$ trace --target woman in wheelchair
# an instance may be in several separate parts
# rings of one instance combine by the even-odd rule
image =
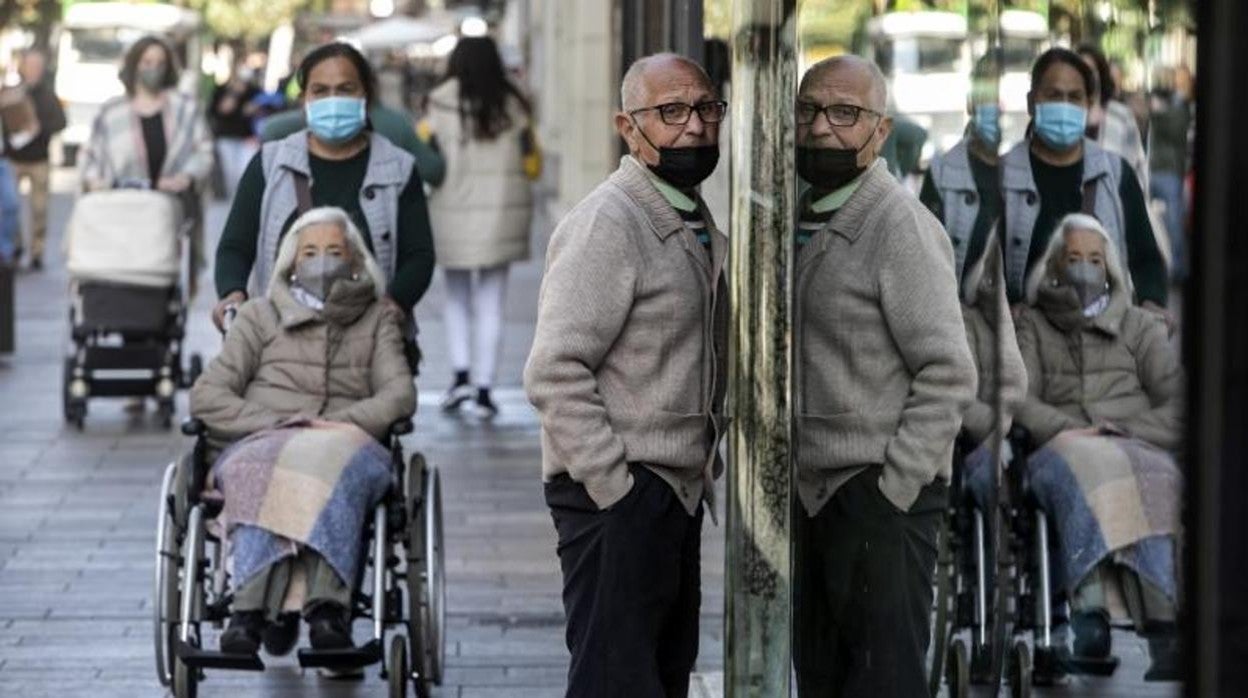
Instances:
[[[1063,590],[1070,605],[1074,660],[1110,662],[1110,622],[1129,620],[1150,639],[1153,666],[1146,678],[1158,678],[1174,670],[1177,657],[1171,639],[1156,636],[1155,629],[1172,627],[1176,598],[1175,549],[1179,526],[1180,472],[1175,458],[1182,432],[1182,371],[1163,316],[1133,305],[1131,287],[1115,246],[1097,219],[1081,214],[1064,217],[1039,263],[1027,280],[1027,306],[1017,318],[1018,341],[1027,370],[1029,391],[1014,420],[1031,433],[1031,443],[1041,447],[1028,458],[1026,469],[1031,497],[1047,514],[1056,533],[1058,554],[1053,557],[1052,572],[1055,588]]]
[[[390,455],[379,443],[394,422],[410,417],[415,409],[415,390],[403,349],[400,328],[382,298],[386,281],[350,218],[340,208],[313,208],[296,220],[282,241],[266,296],[244,302],[230,326],[221,353],[208,367],[190,392],[191,413],[206,425],[210,446],[224,450],[213,465],[212,484],[225,497],[220,519],[229,541],[233,595],[229,625],[221,637],[222,652],[253,655],[262,642],[271,655],[290,652],[298,635],[299,607],[308,623],[313,649],[349,648],[352,594],[360,562],[365,516],[391,485]]]

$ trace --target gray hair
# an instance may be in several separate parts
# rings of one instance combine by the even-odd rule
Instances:
[[[692,68],[703,78],[707,85],[712,85],[710,78],[702,66],[686,56],[670,52],[663,52],[640,57],[633,62],[626,71],[622,79],[620,91],[621,109],[626,112],[642,108],[646,97],[643,77],[653,63],[669,60],[676,60]]]
[[[878,65],[874,62],[853,54],[844,54],[823,59],[811,66],[803,76],[799,90],[803,88],[812,80],[833,69],[841,67],[854,67],[866,70],[870,76],[871,84],[871,107],[881,110],[886,110],[890,107],[887,80]]]
[[[1084,230],[1098,234],[1105,241],[1105,266],[1111,290],[1123,288],[1128,294],[1132,293],[1132,284],[1122,265],[1119,251],[1108,232],[1097,218],[1083,213],[1072,213],[1061,219],[1047,245],[1044,253],[1028,276],[1026,286],[1026,301],[1030,306],[1036,303],[1041,286],[1047,279],[1051,281],[1056,279],[1057,263],[1065,247],[1067,234],[1076,230]]]
[[[345,211],[339,207],[326,206],[313,208],[298,217],[293,223],[282,239],[274,266],[274,272],[270,279],[268,289],[270,295],[277,286],[289,284],[289,276],[293,273],[298,245],[299,234],[305,229],[317,224],[332,224],[338,226],[343,232],[352,254],[353,267],[366,273],[373,281],[375,296],[380,299],[386,291],[386,278],[366,246],[362,234]]]

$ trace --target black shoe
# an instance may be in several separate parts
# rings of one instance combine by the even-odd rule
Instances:
[[[33,257],[29,264],[29,268],[33,271],[40,271],[43,269],[43,265],[41,257]]]
[[[227,628],[220,637],[220,651],[227,654],[255,655],[260,645],[262,632],[265,626],[265,619],[262,611],[243,611],[232,614]]]
[[[1112,648],[1112,634],[1108,613],[1103,610],[1077,612],[1071,617],[1070,626],[1074,636],[1072,647],[1075,660],[1084,659],[1102,660],[1110,657]]]
[[[312,609],[307,616],[310,643],[313,648],[318,650],[337,649],[345,649],[353,646],[350,623],[347,609],[339,604],[332,602],[322,602]]]
[[[264,630],[262,634],[263,647],[270,656],[283,656],[289,654],[296,645],[299,635],[300,615],[296,612],[282,612],[277,617],[276,621],[268,625]]]
[[[499,412],[498,408],[492,400],[489,389],[487,388],[479,388],[473,410],[474,414],[479,418],[485,420],[493,419]]]
[[[1149,642],[1149,652],[1151,659],[1151,664],[1144,676],[1144,680],[1149,682],[1160,681],[1179,681],[1181,677],[1181,659],[1177,641],[1171,638],[1151,638]]]

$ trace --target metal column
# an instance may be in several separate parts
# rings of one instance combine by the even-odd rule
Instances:
[[[793,104],[796,88],[796,0],[737,0],[733,3],[731,116],[726,125],[732,132],[732,205],[730,245],[729,429],[730,475],[728,480],[725,660],[727,698],[787,697],[791,687],[791,536],[790,517],[794,446],[793,435],[792,286],[795,189],[793,169]]]

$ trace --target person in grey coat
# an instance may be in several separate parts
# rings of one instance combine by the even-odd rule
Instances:
[[[855,56],[838,56],[818,63],[804,75],[796,104],[797,173],[810,187],[800,198],[795,293],[797,489],[801,507],[794,517],[795,664],[800,698],[835,696],[905,697],[927,695],[925,658],[928,641],[938,525],[946,505],[953,444],[964,410],[975,395],[977,376],[964,329],[950,239],[929,211],[890,175],[879,153],[889,131],[885,80],[876,65]]]
[[[699,643],[701,503],[713,493],[711,481],[722,469],[715,448],[723,428],[726,295],[723,272],[727,241],[715,226],[695,187],[714,170],[718,157],[718,127],[726,109],[701,67],[680,55],[662,54],[638,60],[625,74],[616,126],[630,149],[617,170],[565,216],[551,238],[540,295],[535,338],[524,376],[527,394],[539,413],[542,431],[544,488],[558,535],[571,659],[567,695],[571,698],[686,697]]]

